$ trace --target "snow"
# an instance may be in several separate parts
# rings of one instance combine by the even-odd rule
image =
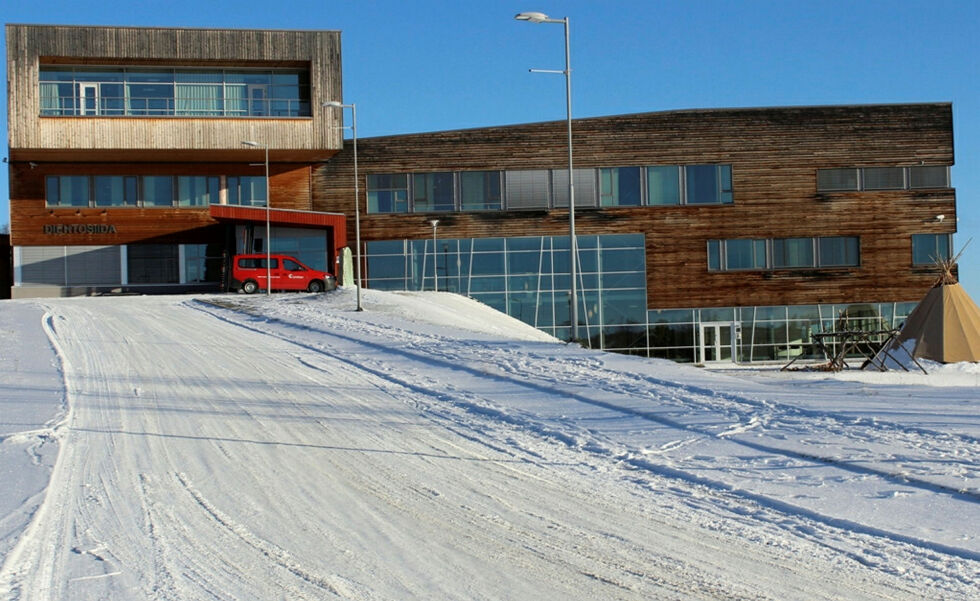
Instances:
[[[563,343],[471,300],[447,293],[391,293],[363,290],[364,311],[356,312],[353,289],[321,295],[292,294],[48,299],[0,302],[0,598],[5,599],[750,599],[976,599],[980,560],[980,367],[927,365],[928,372],[784,372],[770,368],[709,369],[594,351]]]

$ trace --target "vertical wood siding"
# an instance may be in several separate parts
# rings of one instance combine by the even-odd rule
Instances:
[[[20,149],[72,149],[88,151],[104,149],[238,149],[242,140],[257,139],[275,149],[301,149],[314,151],[341,147],[340,112],[321,109],[322,102],[341,98],[341,70],[340,33],[336,31],[249,31],[243,30],[7,25],[9,143],[13,154]],[[308,118],[280,119],[273,118],[105,117],[40,117],[38,65],[55,64],[112,64],[123,65],[308,67],[310,76],[312,116]]]

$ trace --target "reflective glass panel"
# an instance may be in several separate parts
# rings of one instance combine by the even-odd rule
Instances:
[[[680,204],[680,172],[678,166],[655,166],[647,168],[647,185],[648,205],[675,205]]]

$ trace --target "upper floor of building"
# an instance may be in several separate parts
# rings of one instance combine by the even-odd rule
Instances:
[[[254,142],[253,146],[268,147],[275,160],[306,162],[326,159],[342,147],[342,111],[322,107],[325,102],[341,100],[340,31],[308,31],[7,25],[8,115],[11,160],[44,161],[75,160],[97,161],[138,160],[162,161],[237,160],[243,151],[243,141]]]

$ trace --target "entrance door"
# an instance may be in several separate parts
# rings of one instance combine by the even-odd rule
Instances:
[[[79,115],[97,115],[100,113],[99,108],[99,83],[79,83]]]
[[[705,322],[700,324],[700,355],[702,363],[732,362],[735,355],[735,350],[734,346],[735,338],[732,334],[735,330],[735,324],[728,322]]]

